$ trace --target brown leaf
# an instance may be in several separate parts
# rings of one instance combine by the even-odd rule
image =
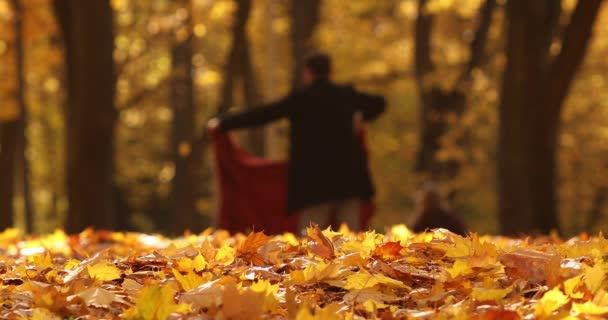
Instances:
[[[259,253],[258,254],[258,249],[263,246],[269,242],[271,238],[262,232],[252,232],[248,236],[243,243],[241,247],[238,251],[238,256],[244,260],[255,265],[264,265],[265,261],[264,257]]]
[[[312,253],[325,259],[333,259],[335,256],[335,250],[333,244],[322,232],[317,224],[314,224],[313,226],[307,229],[308,239],[309,237],[308,248]]]

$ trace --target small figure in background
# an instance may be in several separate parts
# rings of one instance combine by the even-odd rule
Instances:
[[[441,193],[433,186],[427,186],[423,192],[420,200],[418,212],[413,228],[413,231],[418,233],[430,229],[442,228],[447,229],[456,234],[464,236],[466,235],[467,229],[462,219],[454,214],[444,203]]]

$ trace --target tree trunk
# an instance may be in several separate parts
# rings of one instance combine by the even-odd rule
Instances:
[[[2,179],[0,179],[0,231],[13,226],[14,222],[14,209],[13,202],[15,190],[14,186],[15,176],[15,155],[17,147],[18,125],[18,121],[16,120],[0,124],[0,172],[2,172]]]
[[[16,164],[16,177],[18,177],[18,185],[23,199],[25,219],[25,231],[30,234],[33,230],[33,207],[31,195],[30,178],[30,167],[29,162],[26,156],[27,148],[27,140],[26,135],[28,112],[25,99],[25,55],[23,27],[23,12],[21,4],[21,0],[11,0],[16,17],[14,26],[15,30],[15,67],[17,83],[17,87],[16,98],[20,112],[17,124],[18,128],[17,131]]]
[[[117,220],[114,204],[114,185],[113,181],[114,163],[114,133],[116,118],[116,111],[114,107],[115,89],[115,77],[113,55],[114,46],[113,25],[113,14],[109,1],[54,0],[54,8],[65,40],[66,75],[69,93],[66,105],[67,166],[67,193],[69,208],[66,228],[67,232],[78,232],[89,226],[108,229],[114,228]]]
[[[576,72],[583,59],[602,0],[579,1],[570,21],[564,32],[561,53],[551,62],[546,39],[553,30],[547,15],[551,14],[550,1],[509,1],[507,8],[507,66],[504,74],[499,114],[500,118],[498,167],[497,171],[499,215],[503,234],[559,231],[556,190],[557,182],[557,152],[561,112],[563,104]]]
[[[235,82],[238,78],[248,74],[249,80],[243,82],[247,100],[253,100],[257,92],[254,88],[253,73],[249,56],[248,42],[246,36],[246,26],[251,8],[251,0],[240,1],[233,27],[233,37],[231,46],[223,71],[223,80],[220,99],[217,109],[216,114],[225,113],[234,103]],[[184,214],[175,210],[189,212],[189,216],[196,212],[197,192],[204,190],[204,181],[208,180],[205,169],[206,151],[210,137],[207,130],[203,130],[200,134],[196,135],[193,128],[189,145],[190,149],[185,159],[179,159],[180,163],[176,163],[176,173],[173,183],[175,191],[173,191],[171,203],[176,203],[175,209],[172,210],[174,218]],[[172,137],[177,137],[178,122],[190,121],[185,117],[175,114]],[[181,49],[183,55],[192,50],[191,44],[181,45],[186,47]],[[202,224],[195,221],[187,224],[185,228],[192,228],[192,226],[202,226]],[[191,124],[187,124],[184,128],[179,129],[181,135],[186,136],[190,129],[182,130]],[[175,64],[178,53],[174,49],[172,53]],[[173,231],[177,233],[183,232],[184,228],[177,227]],[[184,115],[194,110],[181,109]],[[188,79],[180,79],[182,83],[188,82]],[[180,189],[190,188],[181,192],[176,190]],[[182,149],[188,151],[188,146]],[[178,85],[176,80],[173,86]],[[256,138],[250,138],[252,142]],[[188,172],[181,175],[180,172]],[[177,92],[174,87],[173,93]]]
[[[596,190],[593,199],[592,206],[589,213],[584,229],[585,231],[590,232],[596,228],[602,217],[606,204],[608,200],[608,186],[599,186]]]
[[[421,105],[420,120],[421,130],[420,139],[415,168],[416,171],[429,174],[431,179],[435,180],[446,179],[452,179],[458,175],[461,164],[456,160],[443,161],[437,158],[437,154],[441,147],[440,139],[448,132],[450,125],[447,119],[454,115],[459,120],[466,110],[466,97],[465,92],[469,84],[472,71],[483,63],[485,45],[487,41],[487,35],[491,24],[493,12],[496,5],[496,0],[487,0],[481,7],[479,13],[479,20],[474,38],[470,45],[470,59],[460,75],[458,83],[452,90],[444,91],[435,84],[429,83],[428,78],[431,73],[435,71],[435,66],[431,57],[431,44],[432,30],[434,17],[425,11],[428,0],[418,0],[418,14],[415,25],[415,72],[419,93],[419,100]],[[462,138],[458,142],[461,146],[464,142]]]
[[[322,0],[308,0],[304,1],[296,0],[292,0],[291,5],[291,14],[292,24],[291,37],[293,62],[292,79],[292,87],[296,88],[302,85],[303,77],[303,71],[306,55],[310,53],[315,48],[312,39],[316,28],[320,21]]]
[[[236,14],[236,20],[234,28],[234,42],[236,53],[239,57],[237,63],[237,69],[235,74],[232,74],[233,77],[238,75],[242,82],[245,101],[245,105],[249,108],[254,108],[261,103],[261,98],[258,89],[250,51],[250,44],[246,28],[252,10],[253,0],[238,0],[238,8]],[[261,156],[265,155],[265,135],[264,128],[253,128],[249,130],[248,139],[248,143],[250,151],[255,154]]]
[[[171,136],[171,149],[172,157],[175,167],[175,174],[172,184],[172,188],[170,196],[171,214],[171,221],[167,221],[167,226],[172,225],[172,232],[177,235],[183,234],[184,230],[194,228],[197,212],[196,207],[197,191],[192,183],[192,174],[189,169],[189,160],[192,149],[191,143],[194,138],[196,117],[192,73],[192,35],[190,34],[183,40],[177,39],[171,50],[172,66],[171,99],[173,106],[173,118]],[[191,18],[190,14],[184,23],[191,32]],[[190,9],[188,1],[181,1],[180,4]]]

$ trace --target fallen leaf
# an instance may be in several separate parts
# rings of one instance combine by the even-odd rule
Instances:
[[[333,244],[322,232],[319,228],[315,223],[312,227],[307,228],[307,234],[309,239],[308,246],[309,250],[314,254],[322,258],[327,259],[333,259],[335,256],[335,250]]]

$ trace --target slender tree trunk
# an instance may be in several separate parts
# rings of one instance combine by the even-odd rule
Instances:
[[[429,83],[428,78],[436,69],[431,57],[432,53],[431,42],[434,16],[425,11],[428,0],[418,0],[418,15],[415,25],[415,72],[419,93],[419,99],[421,106],[420,119],[421,131],[415,169],[419,172],[428,173],[433,180],[452,179],[458,175],[461,164],[456,160],[441,160],[437,158],[437,154],[441,147],[440,141],[450,128],[449,118],[455,115],[458,120],[466,111],[466,96],[465,92],[469,85],[472,71],[481,65],[484,59],[484,51],[488,32],[491,24],[493,12],[496,5],[496,0],[486,0],[480,9],[477,27],[474,38],[470,45],[470,58],[460,75],[458,83],[453,89],[445,91],[435,84]],[[464,145],[462,137],[458,143]]]
[[[250,43],[246,29],[252,9],[253,4],[253,0],[238,0],[238,8],[236,14],[236,20],[234,30],[234,34],[236,50],[239,57],[238,62],[238,69],[237,73],[242,82],[245,101],[245,105],[249,108],[254,108],[261,103],[261,99],[253,66],[252,58],[250,50]],[[248,137],[250,150],[255,154],[261,156],[265,155],[265,132],[264,128],[254,128],[249,131]]]
[[[584,230],[589,232],[596,228],[597,225],[602,217],[606,204],[608,200],[608,186],[600,186],[596,189],[589,215],[588,216],[587,221],[584,226]]]
[[[113,25],[113,14],[109,1],[54,0],[54,8],[65,40],[66,75],[69,93],[66,105],[67,169],[67,192],[69,207],[66,229],[69,232],[78,232],[89,226],[109,229],[114,228],[117,220],[114,204],[114,185],[113,181],[114,163],[114,130],[116,118],[116,111],[114,107],[115,89],[115,77],[113,55],[114,46]]]
[[[174,112],[171,136],[171,151],[175,169],[175,174],[172,184],[172,189],[170,197],[172,220],[168,225],[174,225],[171,231],[175,234],[181,234],[187,229],[192,229],[195,224],[197,213],[196,207],[197,191],[191,183],[192,174],[189,169],[189,160],[192,149],[191,143],[194,137],[196,117],[192,73],[192,35],[190,34],[183,40],[177,39],[171,50],[172,66],[171,100]],[[184,23],[188,30],[192,30],[190,14]],[[180,5],[185,6],[190,10],[189,1],[181,1]]]
[[[315,31],[320,21],[322,0],[308,0],[304,1],[296,0],[292,0],[291,5],[291,14],[292,24],[291,37],[293,62],[292,79],[292,87],[296,88],[302,85],[303,75],[303,71],[306,55],[310,53],[315,47],[312,40]]]
[[[17,149],[18,121],[12,121],[8,122],[0,123],[0,170],[3,174],[0,180],[0,231],[13,226],[14,222],[14,208],[13,204],[15,189],[15,154]]]
[[[16,175],[18,178],[18,185],[23,198],[25,218],[25,229],[27,233],[33,232],[33,207],[31,195],[30,178],[30,168],[29,161],[26,156],[27,148],[27,138],[26,136],[28,112],[25,99],[25,55],[23,27],[23,12],[21,4],[21,0],[12,0],[13,11],[15,12],[15,54],[16,62],[15,67],[17,83],[17,90],[16,98],[20,112],[17,123],[18,129],[16,157]]]
[[[274,24],[277,13],[278,3],[274,1],[266,1],[265,12],[266,13],[264,26],[265,35],[265,59],[266,65],[271,66],[275,65],[279,59],[280,54],[277,52],[278,48],[277,35],[274,29]],[[266,128],[266,148],[265,152],[267,157],[271,159],[278,159],[280,154],[279,129],[276,124],[272,124]],[[274,100],[278,98],[280,93],[278,89],[277,68],[269,68],[264,72],[265,90],[265,99],[270,100]]]
[[[173,183],[175,188],[178,183],[190,189],[177,195],[178,191],[172,191],[182,200],[171,200],[172,203],[179,202],[179,206],[185,206],[181,210],[188,212],[196,212],[196,204],[197,194],[192,192],[198,192],[204,190],[204,182],[209,180],[205,170],[206,152],[210,137],[207,130],[203,130],[200,134],[195,134],[195,130],[192,130],[190,145],[190,152],[186,152],[187,156],[179,166],[185,168],[180,170],[176,162],[176,175]],[[239,8],[235,15],[235,23],[233,27],[233,38],[223,70],[223,83],[220,91],[221,95],[217,108],[216,114],[225,113],[234,103],[234,93],[238,77],[243,75],[243,64],[249,64],[251,70],[251,63],[243,60],[243,56],[248,60],[249,54],[244,52],[248,52],[246,37],[246,27],[251,7],[250,1],[239,1]],[[180,116],[174,119],[173,137],[177,137],[177,122],[189,121]],[[173,217],[183,214],[172,209]],[[183,178],[178,177],[182,171],[187,171]],[[183,232],[184,229],[176,228],[173,232]],[[202,225],[196,222],[186,227]],[[173,57],[176,58],[177,52],[173,51]],[[188,151],[188,146],[182,149]],[[184,84],[187,80],[181,79]],[[250,85],[248,91],[254,86]],[[251,76],[253,71],[249,71]]]
[[[499,214],[503,233],[507,234],[539,232],[546,233],[552,230],[559,230],[556,189],[557,183],[557,151],[561,113],[562,107],[577,70],[582,62],[592,33],[592,29],[602,1],[598,0],[579,1],[569,23],[564,32],[561,51],[555,59],[550,60],[546,38],[553,31],[546,14],[551,14],[550,1],[509,1],[507,8],[507,66],[504,74],[500,108],[499,148],[498,171],[497,169]]]

